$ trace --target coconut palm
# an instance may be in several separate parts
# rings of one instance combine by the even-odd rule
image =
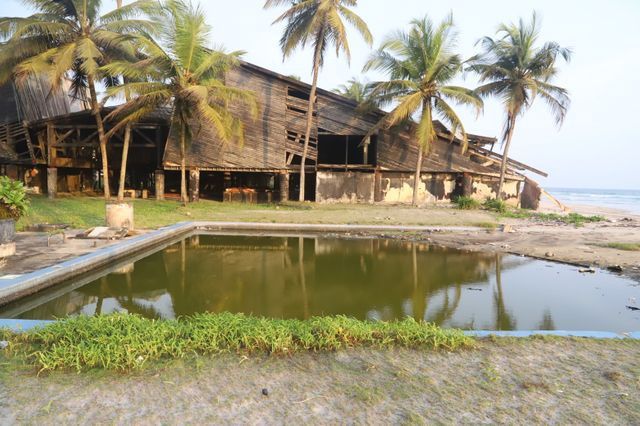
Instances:
[[[371,97],[371,91],[372,87],[368,81],[362,82],[357,78],[353,78],[334,89],[333,92],[354,101],[358,103],[357,111],[363,113],[369,112],[377,109],[379,105],[375,102],[377,101]]]
[[[112,55],[126,55],[132,53],[132,46],[119,37],[123,33],[154,30],[149,21],[138,19],[142,13],[155,7],[155,0],[140,0],[100,16],[103,0],[23,0],[26,4],[34,8],[36,13],[26,18],[8,17],[0,18],[0,37],[3,41],[0,45],[0,84],[13,78],[19,85],[33,75],[47,75],[55,91],[65,79],[71,79],[73,91],[82,92],[88,87],[92,113],[95,117],[98,133],[104,179],[104,195],[106,199],[110,198],[106,135],[96,85],[101,78],[100,67],[108,62]]]
[[[186,146],[193,139],[192,123],[197,123],[196,131],[205,125],[211,126],[221,141],[242,143],[244,139],[244,127],[242,119],[230,111],[230,105],[236,103],[244,104],[253,117],[257,116],[258,108],[254,93],[243,89],[226,86],[224,79],[227,71],[238,64],[242,52],[225,53],[221,48],[213,49],[206,46],[211,34],[211,28],[205,23],[205,15],[201,8],[183,0],[167,0],[161,3],[161,12],[153,19],[158,36],[157,41],[151,37],[135,35],[129,36],[146,56],[136,63],[117,61],[105,66],[102,70],[111,75],[120,75],[129,81],[108,90],[108,96],[123,98],[130,94],[132,99],[116,108],[108,118],[117,118],[119,122],[112,132],[161,108],[171,107],[171,130],[177,132],[180,143],[181,173],[181,198],[184,205],[188,201],[186,183]]]
[[[352,78],[345,83],[337,87],[333,92],[350,99],[356,102],[361,103],[368,99],[370,90],[370,86],[366,82],[362,82],[357,78]]]
[[[366,71],[373,69],[387,73],[390,80],[372,83],[371,97],[382,105],[395,103],[396,107],[373,128],[370,133],[382,128],[388,129],[416,116],[418,122],[415,128],[415,139],[418,146],[418,154],[412,200],[413,205],[417,205],[417,199],[423,155],[428,152],[436,136],[433,120],[438,117],[451,127],[452,134],[461,136],[465,150],[467,139],[462,122],[450,104],[451,101],[461,104],[470,105],[480,112],[483,106],[482,100],[470,89],[448,84],[462,72],[464,62],[454,51],[456,36],[453,30],[453,21],[451,15],[436,27],[428,17],[412,21],[409,31],[397,31],[386,38],[378,50],[372,54],[364,69]]]
[[[503,188],[509,151],[517,118],[525,113],[532,105],[536,97],[541,97],[550,108],[558,126],[562,124],[570,103],[567,90],[550,83],[558,72],[556,65],[559,56],[569,62],[571,55],[571,51],[554,42],[548,42],[539,47],[535,47],[540,34],[535,12],[530,23],[526,23],[521,19],[518,24],[500,25],[497,34],[498,38],[485,37],[479,41],[485,50],[470,68],[478,74],[481,85],[475,91],[482,97],[495,96],[501,101],[505,109],[506,115],[503,136],[504,147],[497,198],[503,199]]]
[[[358,0],[266,0],[264,7],[269,8],[283,6],[290,6],[287,10],[275,20],[273,24],[286,22],[285,29],[280,41],[280,45],[285,58],[291,55],[297,47],[305,47],[309,44],[313,47],[312,84],[309,99],[305,137],[300,170],[300,184],[299,201],[305,201],[305,166],[311,132],[319,71],[323,64],[326,51],[332,44],[338,56],[342,51],[350,61],[350,48],[344,21],[352,25],[370,46],[373,40],[372,36],[365,22],[349,8],[357,6]]]

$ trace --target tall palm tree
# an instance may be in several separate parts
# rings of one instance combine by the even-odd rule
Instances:
[[[376,125],[370,133],[382,128],[389,128],[415,117],[419,117],[415,132],[415,138],[418,145],[418,155],[414,180],[412,204],[417,205],[420,176],[424,153],[428,152],[437,135],[432,121],[437,116],[451,127],[452,134],[461,135],[465,150],[467,139],[463,124],[449,102],[453,101],[460,104],[470,105],[480,112],[483,106],[482,100],[470,89],[448,84],[461,73],[464,63],[459,56],[453,52],[457,36],[453,31],[453,20],[451,15],[436,27],[428,17],[411,21],[411,27],[407,32],[397,31],[386,38],[378,50],[374,52],[365,66],[364,71],[373,69],[386,72],[390,80],[372,83],[371,96],[381,105],[395,103],[396,107]]]
[[[280,41],[280,45],[285,58],[291,55],[297,47],[306,47],[308,43],[313,47],[312,84],[309,99],[304,145],[300,169],[300,184],[299,201],[305,201],[305,167],[312,127],[319,69],[323,66],[325,53],[332,43],[338,56],[342,51],[350,61],[350,49],[344,20],[352,25],[370,46],[373,42],[373,38],[366,23],[349,8],[357,6],[358,0],[266,0],[264,7],[268,8],[277,7],[285,5],[290,7],[273,22],[277,23],[286,22],[285,29]]]
[[[498,29],[497,38],[485,37],[479,41],[484,48],[484,52],[474,62],[470,68],[478,74],[482,85],[475,90],[482,97],[495,96],[501,101],[505,109],[506,115],[503,136],[504,147],[497,198],[503,199],[503,188],[509,151],[517,118],[525,113],[532,105],[537,96],[541,97],[551,109],[557,125],[561,125],[571,102],[567,90],[550,83],[558,72],[556,65],[559,56],[567,62],[571,57],[571,51],[554,42],[548,42],[539,47],[535,47],[540,34],[535,12],[530,23],[525,23],[521,18],[518,24],[501,24]]]
[[[154,8],[155,0],[139,0],[100,16],[103,0],[23,0],[27,4],[36,9],[36,13],[26,18],[6,17],[0,19],[0,39],[4,40],[0,47],[0,83],[13,79],[19,84],[33,75],[47,75],[54,89],[58,88],[66,78],[71,78],[73,90],[82,92],[88,87],[92,113],[95,117],[98,133],[104,179],[104,199],[110,199],[107,148],[108,140],[106,136],[96,86],[101,77],[99,68],[108,62],[110,57],[115,54],[122,56],[132,51],[132,47],[119,38],[121,34],[139,31],[154,31],[149,21],[138,19],[144,11]]]
[[[230,105],[240,103],[246,106],[252,115],[257,116],[258,106],[254,93],[243,89],[226,86],[224,79],[227,71],[238,64],[242,52],[226,53],[220,49],[212,49],[206,46],[211,34],[211,28],[205,23],[205,15],[201,8],[183,0],[165,0],[161,5],[161,12],[153,20],[159,39],[133,34],[130,38],[139,46],[146,57],[135,63],[117,61],[105,66],[103,71],[111,75],[120,75],[129,81],[108,90],[109,97],[125,97],[130,94],[131,100],[116,108],[108,118],[119,118],[119,123],[112,131],[131,123],[160,108],[171,107],[171,128],[178,133],[180,144],[181,172],[181,199],[185,205],[188,201],[186,183],[186,147],[193,137],[192,122],[199,123],[198,129],[205,125],[210,125],[222,142],[236,141],[242,143],[244,139],[244,125],[242,119],[230,111]]]

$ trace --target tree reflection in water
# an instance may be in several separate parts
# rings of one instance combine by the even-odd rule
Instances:
[[[506,310],[502,292],[500,256],[486,253],[468,253],[420,243],[386,239],[348,239],[296,237],[257,237],[200,235],[187,239],[140,260],[126,273],[113,273],[47,302],[25,313],[29,317],[63,316],[85,312],[91,306],[93,315],[122,310],[153,318],[168,318],[196,313],[229,311],[273,317],[307,318],[311,316],[344,314],[352,317],[389,320],[408,316],[441,324],[452,319],[459,308],[465,285],[488,286],[491,273],[495,269],[496,285],[494,293],[496,326],[503,329],[516,326]]]

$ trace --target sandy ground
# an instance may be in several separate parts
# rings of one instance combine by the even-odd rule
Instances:
[[[627,251],[604,247],[608,243],[640,243],[640,221],[613,224],[609,223],[586,224],[578,229],[571,225],[543,224],[520,220],[509,220],[512,232],[490,231],[455,233],[439,233],[428,235],[429,241],[451,247],[476,251],[492,251],[517,254],[580,265],[584,267],[594,266],[604,268],[620,266],[624,275],[640,280],[640,251]]]
[[[319,354],[301,354],[282,358],[227,356],[183,360],[133,374],[103,373],[60,373],[37,377],[34,372],[9,372],[7,367],[0,367],[0,424],[284,424],[424,424],[428,423],[585,424],[640,424],[640,342],[555,339],[500,340],[482,341],[477,348],[454,353],[394,349],[388,350],[353,350]],[[267,388],[268,396],[261,394]]]

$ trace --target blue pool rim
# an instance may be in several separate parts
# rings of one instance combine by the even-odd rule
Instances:
[[[640,331],[624,333],[620,333],[601,331],[578,331],[556,330],[527,330],[505,331],[477,330],[467,330],[463,332],[468,336],[480,338],[497,337],[503,337],[526,338],[534,336],[551,336],[572,338],[576,337],[580,338],[601,339],[640,339]],[[16,332],[21,332],[31,330],[38,327],[43,327],[54,322],[49,320],[33,320],[11,319],[0,319],[0,329],[7,329]]]

